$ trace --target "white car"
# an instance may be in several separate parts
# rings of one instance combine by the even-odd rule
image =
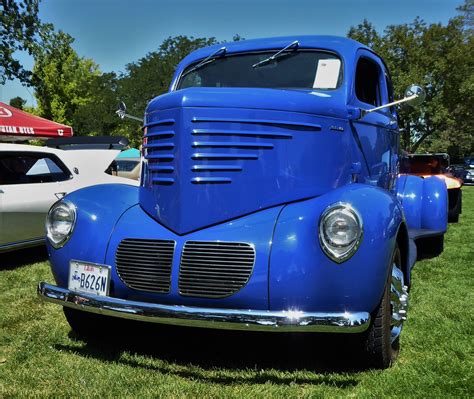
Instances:
[[[105,173],[121,149],[73,149],[67,150],[29,145],[7,144],[0,144],[0,252],[4,252],[17,249],[44,244],[44,226],[46,214],[53,203],[68,193],[83,187],[99,184],[121,183],[131,185],[139,185],[137,181],[119,177]]]

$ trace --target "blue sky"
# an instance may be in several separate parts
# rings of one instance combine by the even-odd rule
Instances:
[[[219,40],[230,40],[237,33],[246,38],[252,38],[301,34],[331,34],[344,36],[350,27],[359,23],[366,17],[380,32],[389,24],[410,23],[417,15],[429,23],[444,23],[457,14],[456,9],[464,0],[274,0],[76,0],[43,0],[40,4],[40,18],[45,22],[50,22],[76,39],[73,46],[80,56],[91,58],[105,71],[123,71],[126,64],[137,60],[149,52],[156,50],[161,42],[169,36],[184,35],[199,37],[215,37]],[[28,100],[29,105],[34,104],[32,89],[27,90],[17,82],[7,82],[0,90],[0,101],[6,102],[18,95]],[[32,66],[32,60],[22,55],[21,60],[27,68]]]

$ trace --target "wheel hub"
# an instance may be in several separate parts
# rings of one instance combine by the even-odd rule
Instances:
[[[407,319],[408,301],[408,287],[404,283],[404,276],[397,264],[393,264],[392,270],[391,287],[391,293],[390,297],[391,305],[391,336],[392,342],[396,340],[400,334],[403,323]]]

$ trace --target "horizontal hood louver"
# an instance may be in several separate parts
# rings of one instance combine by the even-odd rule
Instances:
[[[329,127],[334,124],[334,120],[313,115],[292,113],[259,108],[261,101],[270,91],[240,100],[253,108],[227,108],[226,104],[234,104],[243,90],[237,89],[222,91],[185,89],[159,97],[151,102],[147,111],[144,156],[145,160],[142,183],[140,190],[140,204],[147,213],[175,233],[183,234],[273,206],[318,195],[332,188],[342,180],[341,175],[351,176],[349,171],[341,168],[315,173],[333,163],[334,153],[325,149],[336,149],[340,158],[349,159],[348,146],[341,143],[350,137],[346,134],[330,132]],[[285,100],[285,104],[293,104],[291,100]],[[212,102],[221,106],[207,106]]]

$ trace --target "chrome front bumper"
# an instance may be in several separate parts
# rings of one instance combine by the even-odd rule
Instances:
[[[250,310],[215,308],[206,308],[172,305],[167,305],[125,300],[111,297],[91,295],[75,292],[42,282],[38,287],[38,295],[46,301],[84,311],[127,319],[174,325],[218,329],[258,331],[297,332],[359,333],[366,330],[370,322],[370,314],[366,312],[346,313],[316,313],[293,310],[279,311]]]

